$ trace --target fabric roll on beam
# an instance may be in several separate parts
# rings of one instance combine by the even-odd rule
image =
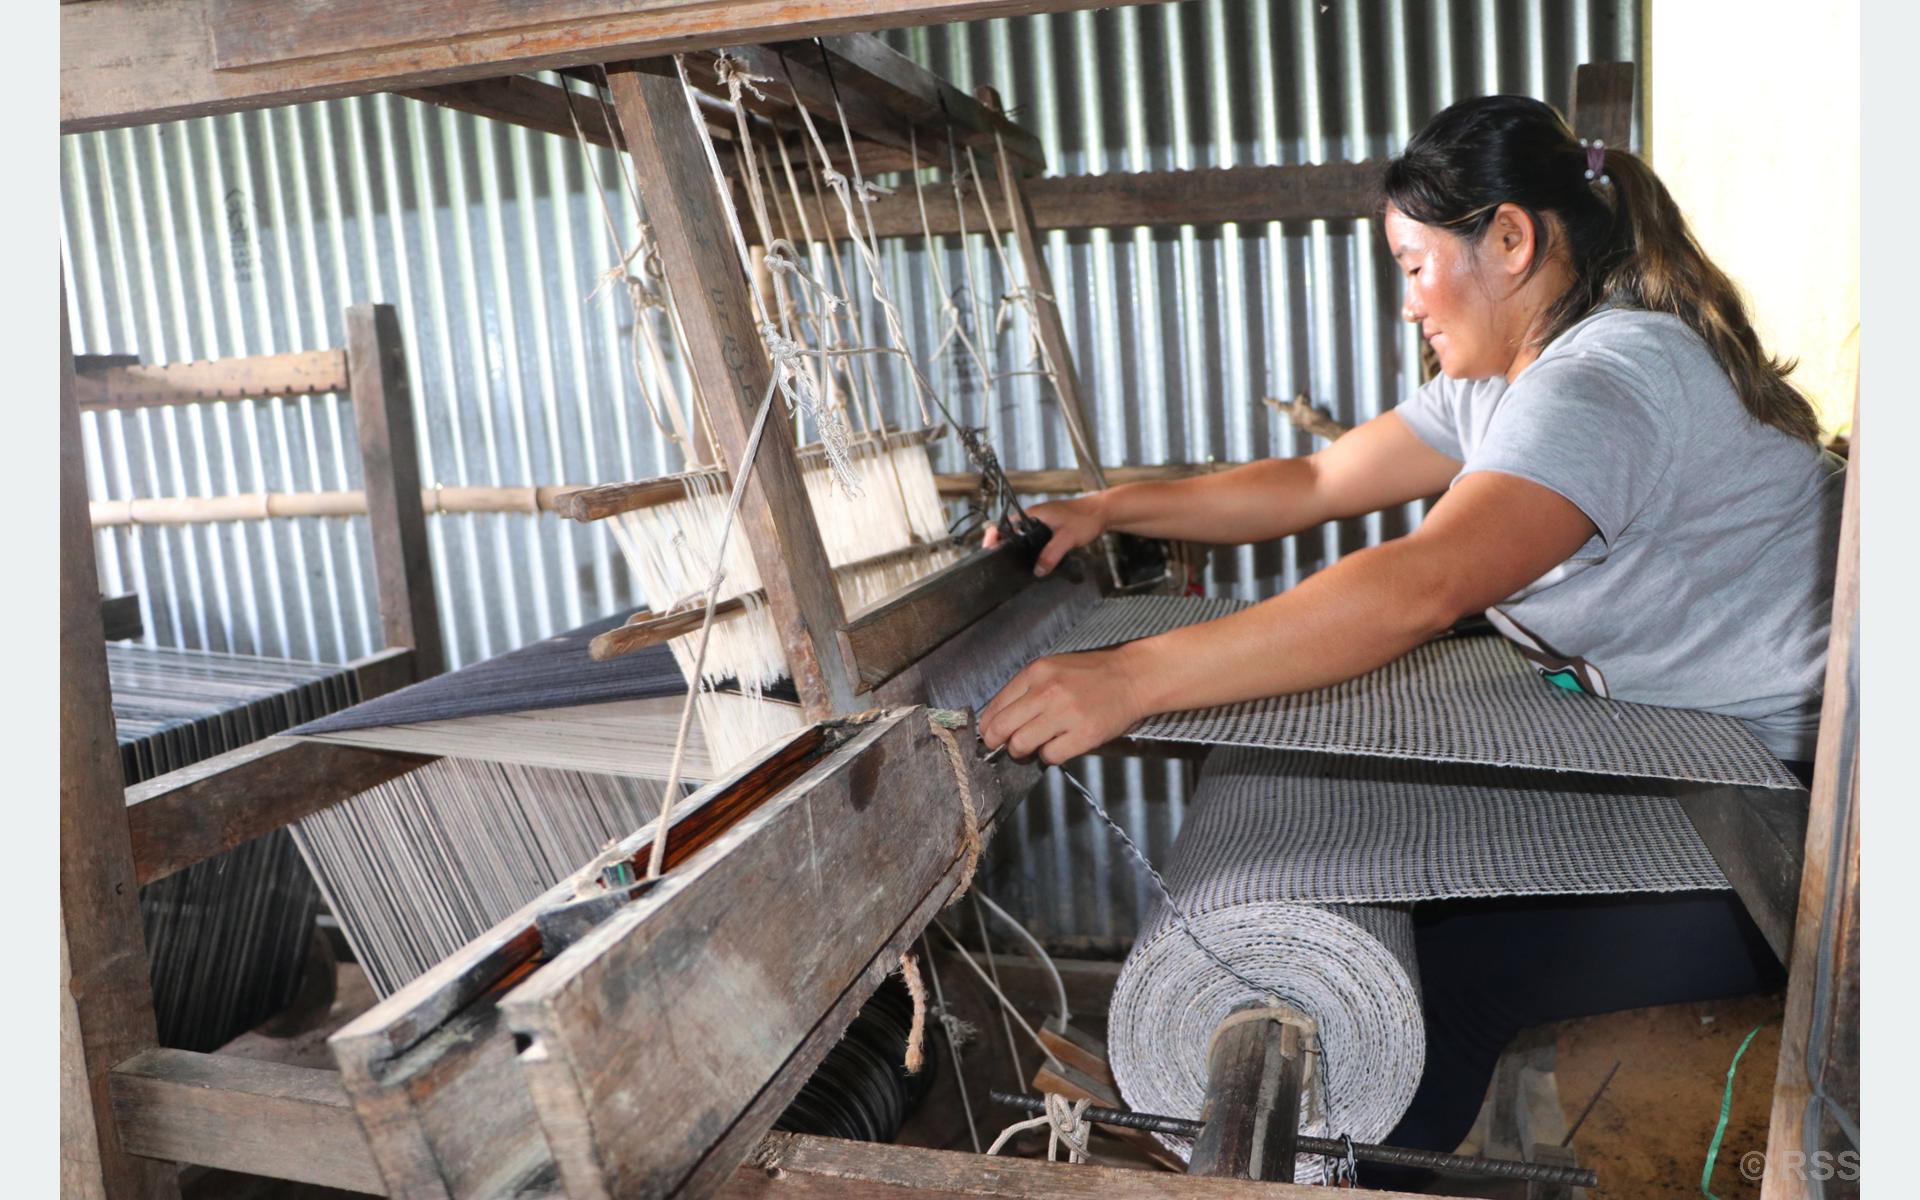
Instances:
[[[1235,972],[1315,1020],[1320,1041],[1319,1086],[1308,1086],[1302,1108],[1304,1133],[1377,1142],[1398,1122],[1418,1083],[1426,1052],[1408,903],[1456,897],[1685,891],[1725,888],[1727,884],[1672,796],[1681,785],[1555,773],[1235,748],[1212,752],[1167,868],[1168,885],[1192,935],[1161,905],[1121,971],[1108,1021],[1115,1077],[1129,1105],[1139,1110],[1198,1117],[1207,1084],[1207,1053],[1214,1030],[1237,1006],[1269,1001]],[[1296,1165],[1302,1182],[1324,1177],[1324,1161],[1309,1155]]]

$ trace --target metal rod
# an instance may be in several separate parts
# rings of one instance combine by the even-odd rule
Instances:
[[[1356,1161],[1419,1168],[1459,1176],[1524,1180],[1575,1187],[1597,1188],[1598,1176],[1589,1169],[1451,1154],[1355,1142],[1350,1145]],[[1203,1122],[1091,1107],[1083,1114],[1091,1123],[1151,1131],[1192,1138],[1204,1129]],[[1345,1158],[1349,1149],[1347,1141],[1301,1136],[1297,1140],[1298,1152]],[[1043,1099],[996,1090],[992,1092],[993,1102],[1034,1114],[1045,1112]]]

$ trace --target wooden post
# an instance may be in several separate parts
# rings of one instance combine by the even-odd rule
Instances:
[[[1083,490],[1094,491],[1106,488],[1106,479],[1100,463],[1096,430],[1088,415],[1069,342],[1054,297],[1054,283],[1038,237],[1033,212],[1021,179],[1015,173],[1004,181],[1012,196],[1010,217],[1032,300],[1037,332],[1051,366],[1060,407],[1070,429],[1078,431],[1072,439]],[[974,94],[993,112],[1001,112],[1001,102],[993,87],[981,85]],[[995,160],[996,173],[1001,165]]]
[[[1607,147],[1626,151],[1629,147],[1634,94],[1635,64],[1631,62],[1584,63],[1577,67],[1574,92],[1568,117],[1578,137],[1603,141]]]
[[[680,316],[695,381],[727,462],[737,464],[748,446],[756,412],[770,382],[771,368],[754,319],[738,254],[732,245],[700,137],[671,58],[608,67],[611,92]],[[737,518],[748,539],[805,713],[810,721],[854,710],[858,689],[852,666],[834,635],[846,620],[797,462],[789,422],[778,412],[769,418]]]
[[[1209,1078],[1205,1108],[1206,1124],[1194,1144],[1189,1174],[1291,1183],[1294,1177],[1303,1057],[1300,1028],[1271,1018],[1248,1017],[1224,1023],[1216,1033],[1208,1057]]]
[[[349,387],[360,445],[383,631],[386,645],[412,647],[416,679],[444,672],[446,661],[422,505],[418,450],[397,311],[389,304],[351,306],[347,313]]]
[[[1821,1150],[1835,1149],[1822,1138],[1809,1139],[1805,1127],[1815,1083],[1859,1119],[1859,992],[1860,848],[1858,639],[1861,436],[1856,396],[1821,718],[1814,762],[1814,776],[1801,879],[1761,1193],[1763,1200],[1795,1200],[1808,1195],[1813,1161],[1796,1171],[1788,1155],[1806,1150],[1813,1139]],[[1809,1079],[1810,1043],[1826,1067],[1820,1080]],[[1816,1012],[1816,976],[1826,973],[1824,1012]],[[1848,1166],[1837,1158],[1829,1167],[1838,1173]],[[1858,1181],[1858,1157],[1852,1161],[1853,1181]],[[1814,1043],[1816,1019],[1822,1030]]]
[[[128,1155],[121,1147],[111,1114],[107,1074],[117,1063],[156,1045],[157,1035],[124,801],[124,781],[116,739],[105,653],[94,545],[89,518],[76,387],[63,288],[61,293],[60,486],[60,872],[61,952],[60,1041],[61,1193],[63,1197],[179,1197],[173,1165]]]

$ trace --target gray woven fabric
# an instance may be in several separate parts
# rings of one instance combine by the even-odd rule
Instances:
[[[1619,776],[1797,789],[1801,785],[1739,721],[1711,714],[1607,700],[1567,691],[1544,682],[1509,644],[1492,636],[1436,640],[1363,677],[1312,692],[1150,717],[1128,732],[1136,739],[1285,749]],[[1224,615],[1245,606],[1234,600],[1147,596],[1108,599],[1051,650],[1058,653],[1111,646]]]
[[[1676,785],[1648,781],[1623,792],[1621,779],[1230,747],[1210,754],[1166,874],[1174,894],[1188,913],[1255,902],[1388,903],[1463,897],[1677,891],[1726,888],[1724,876],[1671,793]]]

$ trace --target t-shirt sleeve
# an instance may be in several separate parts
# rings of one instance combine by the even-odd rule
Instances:
[[[1568,354],[1538,363],[1515,384],[1461,473],[1490,470],[1522,477],[1555,491],[1582,510],[1609,545],[1635,520],[1652,499],[1673,458],[1673,440],[1664,404],[1627,360],[1608,352]]]
[[[1451,384],[1445,375],[1438,375],[1421,386],[1415,393],[1399,403],[1393,410],[1419,438],[1441,454],[1456,461],[1462,461],[1466,458],[1461,441],[1456,401],[1460,388]]]

